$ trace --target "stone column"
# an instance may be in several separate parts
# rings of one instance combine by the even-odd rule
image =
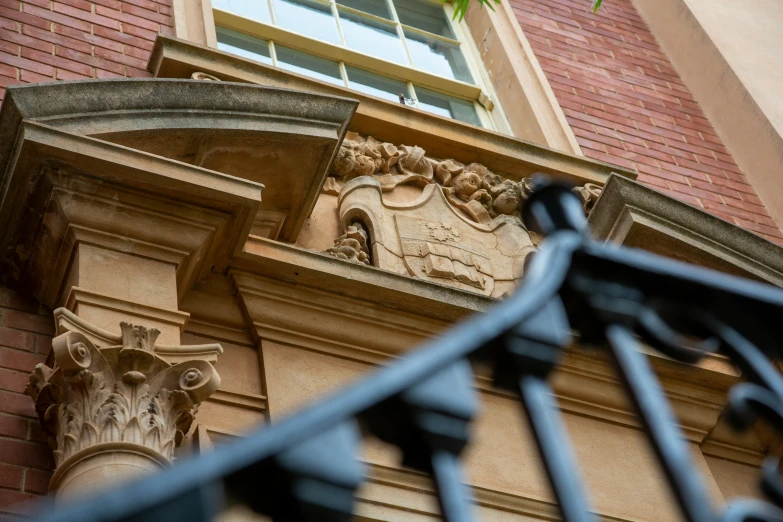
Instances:
[[[54,312],[61,330],[64,324],[71,329],[54,338],[52,348],[54,368],[39,363],[30,377],[27,392],[35,401],[36,409],[53,451],[56,468],[49,487],[59,496],[67,497],[104,487],[167,467],[172,463],[175,446],[179,446],[190,428],[199,404],[219,388],[220,378],[208,359],[220,351],[219,345],[183,347],[162,347],[164,352],[175,352],[179,348],[191,358],[173,365],[162,358],[156,345],[160,330],[120,322],[121,336],[106,338],[106,332],[85,323],[63,308]]]

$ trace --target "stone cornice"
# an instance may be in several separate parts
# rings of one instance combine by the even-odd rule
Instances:
[[[589,218],[590,229],[597,239],[615,242],[637,247],[707,267],[783,286],[783,248],[755,234],[639,183],[613,175],[608,181]]]
[[[368,266],[361,266],[339,260],[333,257],[287,244],[250,236],[243,252],[235,256],[230,263],[234,272],[241,272],[294,284],[317,288],[335,295],[359,298],[394,309],[402,309],[434,319],[452,322],[465,317],[472,312],[488,310],[496,300],[474,293],[420,280]]]
[[[8,164],[4,179],[6,191],[0,211],[0,248],[7,253],[2,260],[11,267],[10,276],[30,280],[39,296],[50,306],[61,305],[61,284],[74,247],[81,242],[155,259],[176,265],[180,292],[186,291],[196,279],[215,266],[220,266],[248,234],[259,205],[262,187],[257,184],[87,137],[74,135],[33,122],[23,122],[14,159]],[[44,237],[35,236],[45,215],[47,222]]]
[[[74,309],[78,304],[87,304],[99,306],[105,309],[129,313],[144,318],[151,319],[176,326],[182,333],[189,318],[189,313],[162,308],[134,302],[87,290],[72,286],[65,301],[65,307],[70,310]]]
[[[432,497],[427,506],[415,510],[406,505],[380,501],[369,491],[359,494],[359,498],[371,504],[387,507],[399,512],[424,515],[430,517],[439,517],[439,512],[436,506],[434,489],[430,478],[426,475],[412,470],[396,468],[374,463],[368,463],[369,489],[374,485],[390,487],[399,490],[415,491]],[[556,502],[549,499],[525,496],[495,488],[489,488],[473,485],[471,488],[477,505],[513,515],[546,520],[559,520],[560,516]],[[633,519],[596,513],[599,520],[609,522],[631,522]],[[361,504],[358,508],[358,514],[362,515]],[[384,495],[387,500],[393,496]]]
[[[247,315],[252,322],[259,338],[284,341],[311,339],[326,342],[352,350],[376,352],[387,356],[399,354],[416,344],[434,335],[444,327],[447,323],[400,311],[389,313],[371,300],[361,300],[343,297],[314,289],[287,284],[234,271],[231,275],[236,285]],[[350,323],[350,330],[344,327]]]

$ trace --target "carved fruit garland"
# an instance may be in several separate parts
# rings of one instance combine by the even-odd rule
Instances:
[[[192,424],[198,403],[205,399],[219,387],[220,379],[213,367],[204,360],[189,361],[172,366],[154,353],[155,341],[160,331],[121,322],[122,345],[97,349],[83,333],[68,332],[53,339],[54,369],[39,363],[32,374],[26,391],[35,401],[38,414],[53,450],[57,466],[76,453],[99,443],[120,442],[140,445],[156,451],[169,460],[173,458],[174,448],[180,444]]]

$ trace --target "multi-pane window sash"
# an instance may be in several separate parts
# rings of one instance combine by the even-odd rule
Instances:
[[[427,0],[212,0],[219,49],[392,101],[405,103],[439,115],[490,128],[495,126],[486,112],[476,101],[481,93],[481,76],[469,62],[465,49],[441,5]]]

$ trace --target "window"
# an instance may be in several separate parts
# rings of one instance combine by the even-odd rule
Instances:
[[[381,98],[414,106],[427,111],[475,125],[495,128],[497,119],[477,101],[486,97],[487,86],[458,25],[451,22],[446,8],[437,0],[212,0],[219,49]]]

